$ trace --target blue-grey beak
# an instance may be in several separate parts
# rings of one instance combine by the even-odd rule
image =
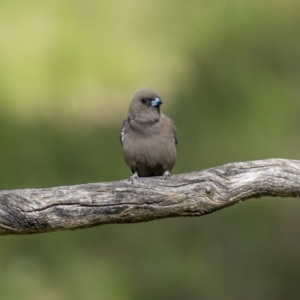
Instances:
[[[151,106],[154,107],[156,107],[162,104],[162,102],[160,98],[159,97],[155,97],[151,102]]]

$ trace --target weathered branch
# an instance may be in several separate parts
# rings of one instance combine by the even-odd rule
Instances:
[[[76,229],[111,223],[127,223],[140,222],[163,218],[181,216],[199,216],[207,214],[250,198],[265,196],[300,197],[300,161],[280,159],[269,159],[267,160],[233,163],[202,171],[176,175],[167,180],[156,178],[141,178],[132,185],[126,180],[119,181],[40,189],[31,189],[0,191],[0,235],[15,234],[26,234]]]

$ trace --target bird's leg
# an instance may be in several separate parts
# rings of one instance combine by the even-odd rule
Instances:
[[[165,171],[163,175],[162,176],[163,179],[166,179],[170,177],[171,175],[169,171]]]
[[[133,183],[133,182],[139,178],[138,175],[137,171],[136,173],[135,171],[132,176],[131,175],[128,180],[132,185]]]

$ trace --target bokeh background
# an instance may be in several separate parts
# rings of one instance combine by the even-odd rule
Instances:
[[[138,88],[149,87],[158,91],[164,102],[162,109],[175,121],[178,129],[178,160],[173,174],[204,169],[230,162],[279,157],[300,160],[300,2],[295,0],[209,1],[134,0],[122,1],[35,0],[19,1],[1,0],[0,8],[0,189],[34,188],[126,179],[129,172],[123,160],[118,139],[121,123],[127,112],[130,97]],[[108,225],[72,232],[62,232],[23,236],[0,237],[0,299],[40,300],[93,299],[298,299],[300,294],[300,203],[298,199],[261,198],[251,200],[201,218],[176,218],[129,225]]]

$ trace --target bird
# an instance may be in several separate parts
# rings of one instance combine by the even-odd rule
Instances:
[[[163,180],[171,176],[170,173],[176,161],[176,148],[177,144],[176,129],[173,121],[161,112],[160,107],[162,103],[161,97],[154,91],[150,89],[141,89],[133,95],[130,102],[128,114],[123,122],[120,134],[120,140],[122,147],[124,159],[133,174],[128,180],[132,182],[140,177],[162,176]]]

